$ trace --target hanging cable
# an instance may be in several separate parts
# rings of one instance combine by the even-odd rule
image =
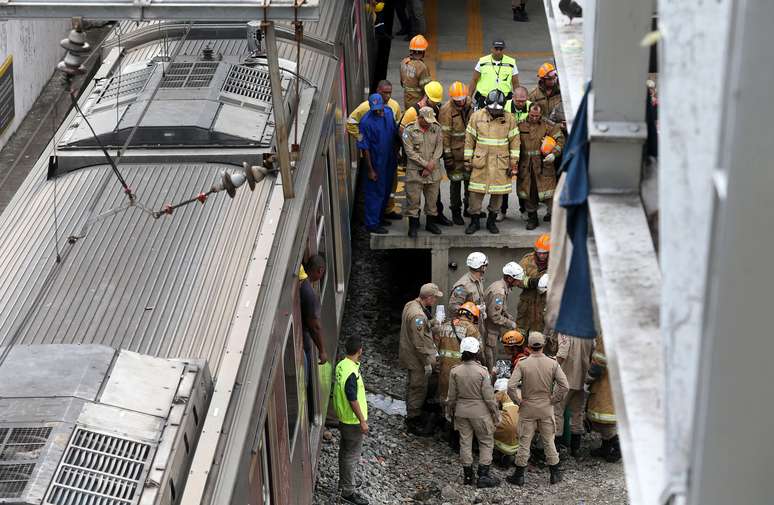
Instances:
[[[294,1],[294,26],[296,46],[296,71],[300,73],[300,62],[301,44],[303,33],[303,25],[298,19],[298,0]],[[298,127],[299,117],[300,96],[299,85],[299,79],[295,79],[295,93],[296,97],[295,112],[294,140],[293,151],[298,152],[299,148],[298,139],[299,125]]]

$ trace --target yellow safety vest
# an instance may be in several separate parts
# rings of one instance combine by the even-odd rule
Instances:
[[[515,116],[517,124],[523,121],[527,120],[528,112],[532,102],[528,100],[526,101],[524,111],[515,111],[513,102],[512,98],[506,101],[504,108],[507,112],[511,112]]]
[[[344,358],[336,365],[333,401],[336,414],[340,422],[344,424],[359,424],[360,422],[347,399],[345,391],[345,385],[347,380],[352,373],[355,373],[357,378],[357,398],[364,420],[368,420],[368,409],[364,385],[360,371],[359,373],[360,364],[353,361],[348,358]]]
[[[495,62],[490,54],[479,59],[478,64],[480,77],[477,83],[476,90],[480,95],[485,96],[491,91],[495,89],[499,89],[506,95],[512,92],[512,80],[513,70],[516,66],[516,61],[514,58],[504,55],[499,62]]]

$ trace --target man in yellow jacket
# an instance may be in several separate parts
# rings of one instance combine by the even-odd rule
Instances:
[[[335,380],[333,398],[334,409],[339,421],[339,430],[341,434],[339,456],[339,486],[342,498],[348,502],[358,505],[368,505],[369,501],[364,497],[355,491],[355,482],[354,478],[355,464],[359,461],[362,447],[363,437],[370,430],[367,422],[368,416],[368,409],[364,384],[360,371],[360,360],[363,350],[361,341],[359,337],[352,337],[345,344],[346,357],[337,364],[335,372]]]

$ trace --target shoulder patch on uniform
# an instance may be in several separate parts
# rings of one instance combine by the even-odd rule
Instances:
[[[464,286],[460,285],[460,286],[455,287],[454,292],[456,295],[460,296],[465,294],[465,290]]]
[[[503,303],[503,299],[500,297],[495,297],[495,301],[494,299],[496,305],[502,305]]]
[[[416,317],[415,320],[415,324],[418,329],[420,329],[424,326],[426,321],[425,318],[420,317]]]

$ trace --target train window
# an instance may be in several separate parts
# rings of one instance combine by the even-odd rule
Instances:
[[[329,262],[330,260],[327,253],[326,234],[326,222],[324,210],[323,192],[321,187],[317,198],[316,226],[317,230],[316,241],[317,253],[326,259],[326,270],[318,285],[321,305],[323,303],[326,291],[328,277]]]
[[[298,423],[299,411],[299,396],[295,348],[294,327],[293,323],[291,320],[287,335],[284,354],[284,368],[285,388],[287,412],[288,432],[290,445],[292,454],[294,445],[296,428]]]
[[[337,177],[335,148],[336,146],[335,138],[330,139],[326,158],[327,172],[327,182],[329,193],[329,201],[331,205],[331,211],[333,235],[333,265],[335,285],[336,291],[340,293],[344,291],[344,282],[342,276],[344,270],[343,259],[343,245],[342,243],[343,237],[341,221],[341,213],[339,195],[337,188],[338,179]]]
[[[270,463],[268,431],[268,423],[266,423],[264,431],[264,436],[261,450],[262,490],[263,505],[270,505],[272,502],[272,497]]]

